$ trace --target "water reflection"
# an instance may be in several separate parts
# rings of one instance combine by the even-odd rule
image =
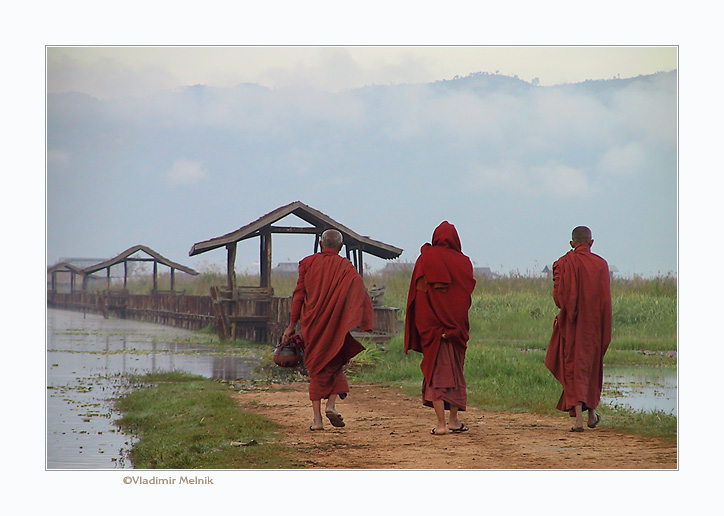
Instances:
[[[614,406],[624,406],[635,410],[660,411],[677,416],[677,389],[678,385],[676,369],[667,367],[627,366],[606,366],[604,370],[604,391],[602,395],[602,402]]]
[[[95,315],[49,309],[47,313],[46,346],[46,386],[47,450],[46,465],[48,469],[104,469],[133,467],[126,456],[133,443],[132,437],[122,434],[112,422],[120,415],[113,411],[112,399],[119,394],[122,376],[175,370],[217,379],[230,380],[252,377],[254,368],[259,362],[251,358],[219,354],[217,349],[210,345],[180,340],[190,338],[192,332],[175,328],[128,320],[106,319]]]

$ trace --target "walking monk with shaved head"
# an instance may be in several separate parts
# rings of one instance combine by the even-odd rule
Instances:
[[[373,312],[372,303],[361,276],[349,260],[338,255],[343,245],[343,236],[338,230],[327,230],[321,235],[322,252],[313,254],[300,261],[298,282],[293,295],[290,322],[281,339],[286,343],[294,332],[296,324],[300,320],[302,337],[305,342],[305,365],[310,375],[309,394],[313,411],[313,423],[309,430],[323,430],[323,421],[321,413],[321,399],[327,399],[325,414],[334,427],[345,427],[344,419],[335,408],[336,398],[344,399],[350,390],[343,368],[350,359],[365,349],[349,332],[356,328],[371,332],[373,325]]]
[[[581,225],[573,230],[570,244],[573,249],[553,264],[553,298],[560,311],[556,318],[545,361],[546,366],[561,384],[564,390],[556,407],[576,418],[571,431],[581,433],[584,429],[583,412],[588,411],[587,424],[588,428],[596,428],[601,418],[595,411],[600,401],[603,378],[603,358],[611,340],[611,326],[612,316],[609,269],[606,260],[591,252],[593,241],[590,229]]]

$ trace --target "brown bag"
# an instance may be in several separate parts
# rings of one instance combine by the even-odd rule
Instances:
[[[304,343],[300,335],[293,334],[287,343],[283,344],[281,340],[274,352],[273,359],[278,366],[290,368],[296,367],[302,363],[303,359],[303,355]]]

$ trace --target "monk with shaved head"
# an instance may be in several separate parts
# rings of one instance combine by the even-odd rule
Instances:
[[[321,237],[322,251],[309,256],[299,262],[299,276],[292,300],[290,323],[281,339],[286,343],[294,332],[297,322],[301,321],[301,334],[305,343],[304,362],[310,376],[309,392],[313,413],[313,423],[309,430],[323,430],[323,421],[321,411],[321,400],[326,398],[325,415],[334,427],[344,427],[345,423],[335,406],[337,398],[344,399],[350,390],[343,368],[350,359],[365,349],[349,332],[356,328],[371,332],[373,325],[373,310],[371,300],[361,277],[352,263],[338,254],[343,244],[343,236],[339,231],[331,229],[323,232]]]
[[[553,264],[553,298],[560,311],[554,321],[554,328],[547,352],[545,364],[564,388],[557,407],[576,419],[571,431],[581,433],[584,429],[583,412],[588,411],[587,424],[588,428],[595,428],[601,419],[595,410],[600,402],[603,378],[603,359],[611,340],[611,325],[612,317],[609,270],[606,260],[591,252],[593,242],[591,230],[584,226],[578,226],[572,231],[571,250]]]

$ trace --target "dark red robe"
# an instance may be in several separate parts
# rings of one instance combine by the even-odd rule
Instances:
[[[432,244],[424,244],[413,271],[408,297],[405,324],[405,353],[412,350],[422,353],[421,369],[423,374],[423,403],[430,406],[432,401],[442,399],[447,407],[454,405],[464,411],[466,404],[466,388],[463,372],[465,354],[469,335],[468,313],[471,303],[471,296],[475,286],[471,261],[462,252],[460,239],[454,226],[446,221],[438,226],[433,234]]]
[[[371,300],[361,277],[350,261],[340,256],[332,249],[325,249],[321,252],[304,258],[299,264],[299,279],[293,295],[291,311],[291,324],[301,320],[301,331],[305,344],[305,365],[310,375],[310,399],[315,400],[327,398],[332,394],[337,394],[344,399],[349,388],[343,369],[344,365],[365,348],[348,333],[356,327],[368,332],[373,328],[373,310]]]
[[[612,316],[609,269],[606,260],[592,253],[588,244],[583,244],[570,251],[553,264],[554,300],[560,311],[556,318],[545,361],[546,366],[564,388],[556,408],[575,416],[574,404],[582,403],[584,410],[596,408],[600,401],[603,378],[603,359],[611,340],[611,326]]]

